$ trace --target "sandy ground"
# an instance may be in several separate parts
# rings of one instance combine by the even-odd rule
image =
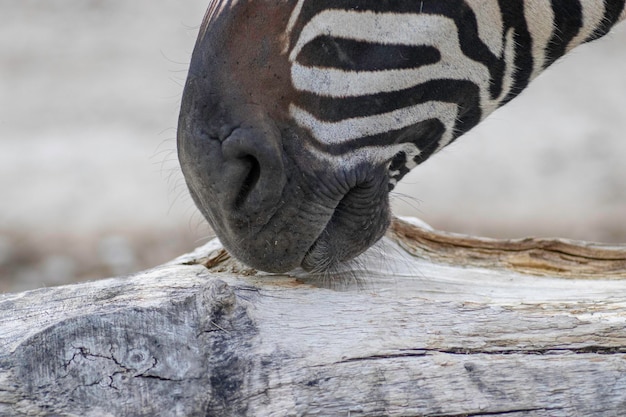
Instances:
[[[127,273],[163,262],[205,241],[210,233],[186,193],[175,157],[175,131],[180,96],[195,36],[208,0],[53,0],[0,2],[0,291],[10,291]],[[540,77],[522,96],[406,178],[394,198],[397,213],[417,215],[438,228],[496,236],[554,235],[587,240],[626,242],[626,28],[624,24],[608,38],[581,48]]]

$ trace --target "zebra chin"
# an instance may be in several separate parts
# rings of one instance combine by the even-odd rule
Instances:
[[[369,226],[364,227],[335,212],[328,223],[324,226],[319,236],[313,240],[302,240],[303,236],[299,233],[292,234],[288,231],[283,231],[278,235],[269,235],[262,232],[256,235],[248,234],[244,237],[237,238],[233,235],[218,235],[229,253],[243,263],[258,270],[273,273],[285,273],[300,268],[314,275],[332,272],[342,265],[349,262],[367,250],[383,236],[390,223],[388,212],[381,212],[381,221],[369,220]],[[301,229],[319,229],[320,224],[306,221],[302,218],[292,220],[291,227]]]

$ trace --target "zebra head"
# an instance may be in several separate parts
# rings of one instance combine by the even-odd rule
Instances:
[[[564,2],[568,19],[558,19],[557,9],[533,0],[212,0],[199,32],[182,100],[178,134],[178,157],[192,198],[230,253],[253,268],[280,273],[299,267],[320,272],[360,254],[383,235],[390,222],[389,192],[408,171],[476,125],[483,117],[518,94],[533,77],[575,44],[605,34],[623,11],[624,1],[586,0],[599,4],[595,9],[576,0]],[[592,18],[583,25],[582,14],[591,12]],[[580,22],[571,17],[580,11]]]
[[[256,1],[213,1],[205,17],[193,55],[183,97],[178,136],[179,159],[193,199],[229,252],[246,264],[265,271],[282,272],[301,266],[308,270],[323,270],[360,254],[383,235],[390,221],[388,195],[394,171],[396,180],[404,165],[398,162],[417,150],[409,143],[411,127],[391,137],[383,117],[375,127],[365,122],[371,105],[347,95],[344,102],[337,96],[324,93],[317,88],[329,89],[324,71],[341,73],[369,65],[346,45],[334,45],[291,35],[296,31],[303,33],[305,25],[298,16],[303,1]],[[371,65],[385,64],[385,56],[375,50]],[[337,53],[346,53],[341,62],[333,63]],[[314,82],[318,85],[300,86],[297,80]],[[320,68],[320,74],[305,74]]]

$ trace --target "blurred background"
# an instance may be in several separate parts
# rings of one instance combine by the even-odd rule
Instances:
[[[187,194],[176,160],[175,132],[180,98],[193,45],[208,0],[0,0],[0,293],[131,273],[169,260],[207,241],[212,235]],[[486,122],[410,174],[393,195],[397,214],[418,216],[438,229],[497,237],[554,236],[609,242],[626,242],[626,24],[604,39],[580,48],[540,77],[522,96],[490,117]]]

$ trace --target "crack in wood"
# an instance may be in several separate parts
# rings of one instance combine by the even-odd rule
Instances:
[[[534,412],[540,411],[547,412],[552,411],[563,410],[563,407],[537,407],[533,408],[524,408],[507,410],[489,411],[484,411],[470,412],[458,414],[427,414],[419,417],[471,417],[494,416],[504,416],[508,414],[512,414]]]
[[[626,353],[626,346],[588,346],[579,348],[555,348],[533,349],[513,349],[491,350],[470,349],[464,348],[439,349],[435,350],[426,349],[427,351],[458,355],[473,355],[477,354],[494,355],[512,355],[516,354],[527,355],[553,355],[576,354],[598,354],[602,355],[611,354],[621,354]]]
[[[612,347],[606,346],[588,346],[579,348],[556,348],[534,349],[513,349],[487,350],[464,348],[434,349],[430,348],[416,349],[412,352],[400,353],[393,353],[376,355],[359,357],[353,357],[338,361],[329,364],[315,365],[318,367],[322,367],[354,362],[367,361],[384,360],[402,358],[420,358],[432,354],[437,353],[453,355],[502,355],[537,355],[548,356],[589,354],[606,355],[626,353],[626,346],[616,346]]]

